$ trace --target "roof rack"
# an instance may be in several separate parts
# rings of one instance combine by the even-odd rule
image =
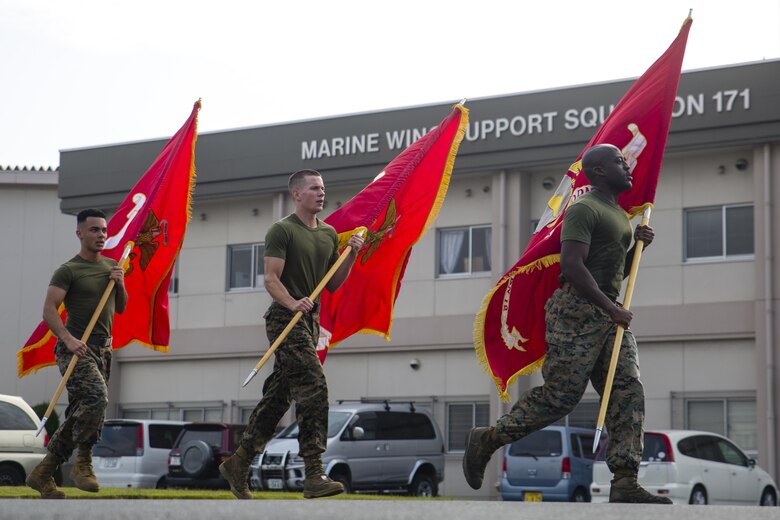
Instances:
[[[340,399],[336,401],[339,405],[346,403],[355,402],[373,404],[384,404],[385,411],[390,411],[390,407],[392,404],[396,404],[400,405],[404,404],[408,404],[410,412],[415,413],[416,409],[414,405],[415,401],[411,400],[399,400],[377,399],[370,399],[362,398],[360,399]]]

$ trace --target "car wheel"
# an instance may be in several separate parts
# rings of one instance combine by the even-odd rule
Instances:
[[[0,486],[21,486],[24,482],[24,475],[20,470],[8,464],[2,464],[0,467]]]
[[[574,490],[574,492],[571,497],[571,502],[590,502],[589,496],[586,490],[580,487]]]
[[[165,478],[165,477],[161,477],[156,484],[156,489],[168,489],[167,482]]]
[[[429,475],[418,473],[414,478],[412,483],[409,487],[409,494],[413,496],[426,497],[432,497],[436,496],[438,491],[437,486],[433,479]]]
[[[184,473],[189,477],[195,478],[200,476],[205,472],[213,458],[213,450],[209,444],[201,440],[193,440],[186,443],[181,449],[181,466]]]
[[[337,470],[330,475],[330,478],[334,481],[341,483],[343,486],[346,494],[352,494],[352,488],[350,479],[347,473],[341,470]]]
[[[777,506],[777,499],[775,491],[771,488],[767,486],[762,493],[760,503],[761,506]]]
[[[708,502],[706,490],[702,486],[698,485],[693,488],[689,501],[689,504],[696,505],[706,505]]]

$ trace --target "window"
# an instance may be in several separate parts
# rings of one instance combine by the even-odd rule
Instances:
[[[563,452],[563,444],[561,432],[552,430],[540,430],[530,434],[523,438],[512,443],[509,449],[509,455],[514,456],[547,457],[559,457]]]
[[[183,426],[179,425],[151,424],[149,426],[149,443],[150,447],[155,448],[171,449]]]
[[[0,430],[33,430],[37,429],[37,426],[33,420],[28,416],[26,412],[13,404],[6,402],[0,402]]]
[[[168,291],[170,295],[174,295],[178,294],[179,284],[179,263],[177,258],[172,271],[170,281],[169,287]]]
[[[753,205],[733,205],[704,208],[687,209],[684,211],[685,227],[685,259],[722,259],[734,257],[748,257],[754,254]]]
[[[228,290],[241,289],[251,289],[263,287],[264,263],[263,265],[264,244],[260,243],[256,244],[228,245],[228,261],[227,286]]]
[[[686,412],[685,419],[685,429],[708,431],[723,435],[732,440],[743,449],[749,452],[754,452],[758,449],[757,434],[757,417],[755,400],[723,398],[725,399],[688,399],[685,403]]]
[[[439,229],[437,251],[438,251],[437,274],[441,276],[460,274],[468,274],[491,271],[491,227],[487,225],[456,228]]]
[[[490,425],[489,416],[490,407],[488,402],[477,402],[473,403],[452,403],[447,406],[447,447],[448,451],[465,451],[466,443],[466,437],[471,428]]]
[[[433,426],[427,416],[416,413],[394,412],[377,412],[378,426],[378,432],[377,439],[382,440],[435,439],[436,435]]]

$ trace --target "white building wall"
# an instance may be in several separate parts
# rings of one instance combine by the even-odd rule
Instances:
[[[42,318],[43,302],[51,275],[56,268],[79,251],[79,243],[75,233],[76,227],[75,217],[60,213],[57,193],[58,172],[36,170],[0,171],[0,241],[3,245],[3,267],[0,271],[0,286],[2,290],[0,301],[0,345],[5,353],[4,362],[0,363],[0,393],[22,396],[31,405],[49,401],[59,383],[59,373],[56,368],[45,368],[22,379],[17,378],[16,352],[22,347]],[[65,409],[62,404],[57,411]]]

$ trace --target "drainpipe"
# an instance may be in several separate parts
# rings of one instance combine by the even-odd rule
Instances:
[[[775,415],[774,409],[775,405],[774,363],[773,286],[773,231],[771,185],[770,144],[765,144],[763,149],[764,177],[764,217],[764,242],[765,246],[764,263],[765,297],[765,318],[766,356],[765,360],[766,370],[766,395],[767,449],[768,471],[776,479],[776,455],[775,444],[776,440]]]

